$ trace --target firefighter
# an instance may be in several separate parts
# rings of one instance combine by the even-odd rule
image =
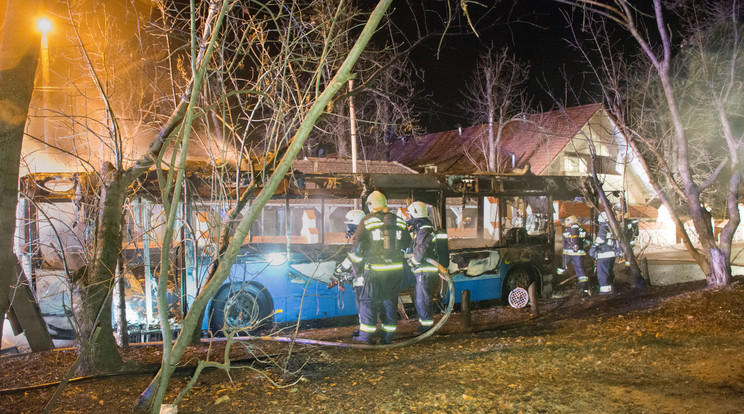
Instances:
[[[577,217],[572,215],[565,219],[563,235],[563,268],[558,269],[558,275],[562,274],[567,270],[569,262],[573,268],[578,280],[578,289],[584,294],[589,294],[589,279],[584,270],[582,260],[586,253],[584,249],[584,245],[586,238],[586,232],[578,223]]]
[[[355,234],[349,256],[353,263],[364,263],[363,284],[359,293],[359,316],[360,320],[359,335],[353,339],[369,344],[377,330],[377,322],[379,317],[382,329],[381,344],[391,344],[397,328],[397,298],[404,272],[404,250],[410,246],[410,238],[403,219],[388,211],[386,198],[380,191],[374,191],[367,197],[368,214],[363,218]]]
[[[596,237],[590,249],[590,255],[596,259],[597,267],[597,276],[599,284],[599,295],[608,295],[612,294],[612,283],[614,279],[614,266],[616,255],[616,249],[617,243],[609,225],[607,214],[603,212],[598,215],[598,221],[599,225]]]
[[[345,282],[349,280],[353,283],[353,287],[355,295],[357,310],[359,307],[359,293],[364,281],[362,269],[363,263],[354,263],[348,255],[342,262],[338,264],[333,275],[335,279],[341,282]],[[345,216],[345,223],[347,227],[346,238],[348,242],[352,242],[354,234],[356,233],[358,226],[365,215],[363,211],[358,209],[352,209]]]
[[[409,253],[408,263],[415,277],[415,305],[419,318],[418,334],[424,333],[434,325],[433,312],[434,314],[433,296],[438,277],[438,268],[427,262],[427,259],[437,259],[436,233],[428,216],[428,205],[419,201],[415,201],[407,209],[409,218],[407,224],[411,235],[412,243]]]

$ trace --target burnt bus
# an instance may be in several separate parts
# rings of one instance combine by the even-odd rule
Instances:
[[[262,208],[227,279],[206,309],[202,326],[205,331],[216,332],[357,315],[352,285],[346,284],[329,290],[337,263],[343,260],[349,247],[344,219],[347,212],[365,205],[367,195],[377,189],[387,196],[390,211],[402,213],[412,201],[423,201],[431,206],[429,215],[437,231],[438,258],[453,277],[457,302],[463,290],[468,290],[472,301],[505,300],[513,290],[535,284],[540,295],[551,295],[555,268],[555,238],[556,202],[580,197],[583,181],[577,177],[500,174],[448,175],[416,174],[304,174],[288,173],[271,201]],[[79,225],[89,213],[80,201],[86,185],[83,175],[39,174],[23,178],[32,202],[21,203],[25,218],[17,248],[27,273],[34,278],[38,296],[44,298],[43,290],[53,291],[51,280],[65,281],[85,260],[85,226]],[[155,299],[165,214],[158,200],[154,177],[144,178],[133,188],[125,208],[122,253],[122,277],[126,299],[123,311],[134,340],[156,339],[159,326]],[[168,271],[169,316],[176,326],[203,287],[230,204],[223,200],[235,200],[242,186],[238,182],[220,198],[202,175],[189,174],[177,228],[178,239],[169,248],[172,258]],[[69,297],[54,300],[68,307],[75,298],[57,285],[58,293]]]
[[[432,206],[429,215],[437,231],[439,260],[453,276],[456,302],[460,300],[462,290],[468,290],[472,301],[506,300],[516,288],[526,289],[534,282],[540,295],[551,295],[555,265],[555,203],[561,199],[573,199],[579,195],[580,181],[575,178],[493,174],[446,176],[419,174],[388,175],[376,174],[335,175],[295,174],[290,176],[274,200],[265,206],[259,219],[254,223],[244,249],[234,265],[230,276],[211,303],[203,324],[205,330],[218,331],[227,327],[236,328],[356,315],[352,285],[342,285],[340,289],[328,289],[336,265],[345,258],[348,247],[344,217],[348,211],[365,205],[366,195],[377,189],[386,195],[390,211],[402,213],[412,201],[422,201]]]

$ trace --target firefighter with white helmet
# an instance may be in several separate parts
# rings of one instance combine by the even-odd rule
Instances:
[[[429,205],[419,201],[414,201],[407,209],[409,217],[407,224],[411,235],[412,243],[409,253],[408,263],[415,277],[416,282],[415,287],[414,302],[419,318],[420,327],[417,332],[422,333],[432,328],[434,324],[433,316],[434,312],[433,296],[436,282],[438,282],[438,268],[428,262],[427,259],[437,259],[436,233],[428,216]]]
[[[599,295],[608,295],[612,294],[612,284],[614,277],[614,266],[616,255],[617,242],[611,229],[608,220],[607,212],[601,212],[598,217],[598,228],[596,237],[589,252],[591,256],[596,259],[597,277],[599,284]]]
[[[347,232],[346,237],[347,239],[351,238],[356,231],[357,227],[360,223],[364,216],[365,215],[363,211],[358,209],[353,209],[348,212],[345,216],[345,223],[347,226]]]
[[[354,263],[348,255],[342,262],[338,264],[333,275],[336,280],[341,283],[350,281],[353,283],[357,306],[359,306],[359,291],[363,283],[363,274],[360,264]],[[346,235],[347,241],[351,242],[352,238],[365,214],[362,210],[354,209],[346,213],[345,218],[345,223],[347,227]]]
[[[381,345],[391,343],[397,329],[397,298],[403,277],[404,251],[410,244],[410,237],[406,229],[405,221],[387,210],[387,198],[380,191],[373,191],[367,198],[366,202],[369,212],[361,221],[354,236],[349,256],[352,262],[363,265],[364,272],[363,283],[359,292],[359,316],[360,320],[359,335],[353,339],[371,344],[372,336],[376,333],[378,317],[381,321],[382,331]]]
[[[566,218],[564,223],[563,240],[563,268],[558,269],[559,276],[566,272],[569,262],[574,269],[578,282],[578,289],[584,294],[589,294],[589,279],[584,270],[582,262],[583,258],[586,254],[584,247],[587,234],[585,230],[578,224],[578,218],[573,215]]]

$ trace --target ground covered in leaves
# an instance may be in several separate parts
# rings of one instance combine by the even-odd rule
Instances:
[[[365,413],[369,412],[536,413],[741,413],[744,409],[744,282],[739,276],[730,288],[708,291],[702,282],[648,289],[639,295],[627,289],[611,297],[568,297],[540,301],[539,315],[531,315],[529,308],[519,310],[502,307],[474,310],[470,326],[456,313],[437,334],[411,346],[380,351],[242,340],[233,346],[233,367],[229,374],[217,369],[205,371],[177,407],[179,413],[203,412],[322,413]],[[130,374],[76,381],[69,384],[51,412],[76,412],[129,413],[161,355],[158,347],[132,347],[122,352]],[[0,411],[4,413],[39,413],[55,390],[55,386],[27,387],[59,380],[76,358],[72,350],[0,358]],[[165,399],[170,402],[189,381],[196,358],[223,359],[224,340],[189,349]],[[304,330],[302,337],[347,342],[353,327]],[[413,336],[414,321],[400,321],[400,340]]]

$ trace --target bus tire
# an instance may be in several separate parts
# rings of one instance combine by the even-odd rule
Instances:
[[[240,329],[246,333],[253,333],[263,328],[268,328],[273,325],[272,313],[273,309],[272,301],[266,289],[258,285],[250,283],[246,283],[242,285],[223,287],[213,299],[210,322],[210,329],[214,332],[222,331],[225,335]]]
[[[527,290],[531,283],[535,281],[534,275],[532,271],[525,267],[517,267],[510,270],[507,274],[502,285],[502,293],[501,300],[503,304],[508,304],[508,298],[511,291],[519,287]]]

